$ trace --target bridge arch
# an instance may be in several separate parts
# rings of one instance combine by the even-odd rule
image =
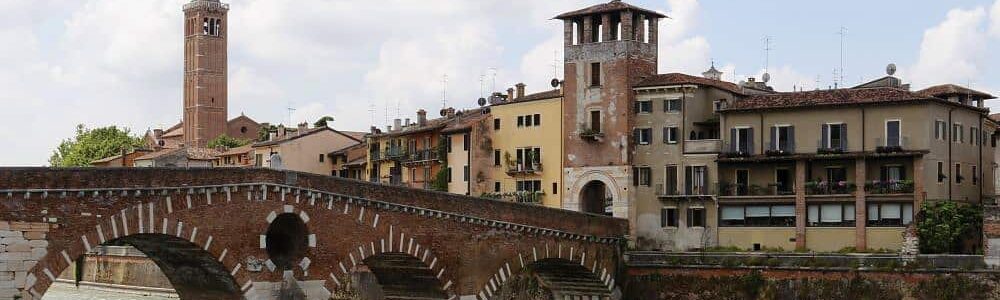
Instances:
[[[528,299],[562,299],[566,296],[580,296],[584,299],[609,299],[617,290],[613,274],[613,266],[601,259],[600,255],[585,245],[574,243],[567,244],[557,243],[553,245],[547,243],[541,246],[534,246],[529,249],[520,249],[514,259],[505,261],[491,277],[476,296],[481,300],[494,299],[513,300]],[[526,294],[530,287],[535,287],[539,293],[539,298],[534,298]],[[566,299],[577,299],[572,297]]]

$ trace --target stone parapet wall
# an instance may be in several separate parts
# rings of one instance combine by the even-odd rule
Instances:
[[[984,208],[984,251],[986,263],[994,268],[1000,268],[1000,206],[988,206]]]
[[[36,279],[28,271],[41,259],[47,254],[48,241],[47,236],[51,225],[47,223],[17,222],[0,221],[0,299],[11,299],[19,296],[24,297],[28,295],[21,295],[18,288],[24,285],[26,281],[32,281]]]

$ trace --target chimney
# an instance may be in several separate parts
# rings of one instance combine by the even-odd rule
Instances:
[[[455,115],[455,109],[451,107],[445,109],[445,117],[450,118],[454,117]]]
[[[378,130],[376,126],[371,126],[370,129],[370,133],[373,134],[377,134]]]
[[[515,85],[516,87],[516,98],[519,99],[525,96],[525,89],[526,85],[523,83],[519,83]]]
[[[409,118],[405,118],[404,125],[404,126],[408,127],[412,125]]]
[[[154,129],[153,134],[154,132],[154,136],[156,139],[160,139],[164,133],[164,130],[160,129]]]
[[[395,120],[394,118],[393,128],[398,131],[402,129],[401,124],[401,119],[397,118]]]
[[[417,111],[417,121],[419,126],[426,126],[427,122],[427,113],[425,110],[421,109]]]
[[[297,135],[301,135],[305,133],[308,129],[308,123],[306,122],[305,122],[298,124],[298,128],[297,126],[298,132],[297,130]]]
[[[508,88],[507,91],[507,99],[509,100],[513,100],[515,95],[514,92],[515,92],[514,88]]]
[[[283,124],[279,124],[277,128],[277,135],[276,137],[282,138],[284,137],[286,133],[286,129],[284,125]]]

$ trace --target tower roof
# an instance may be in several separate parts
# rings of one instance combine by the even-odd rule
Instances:
[[[555,19],[568,19],[581,16],[622,11],[633,11],[659,18],[666,18],[667,16],[655,11],[649,10],[625,3],[619,0],[612,0],[611,2],[599,4],[582,9],[561,14],[555,17]]]

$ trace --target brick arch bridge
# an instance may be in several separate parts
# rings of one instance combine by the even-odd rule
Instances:
[[[183,299],[270,299],[292,295],[308,299],[326,299],[348,289],[375,297],[413,296],[417,299],[498,299],[514,278],[534,277],[555,295],[611,298],[618,294],[615,279],[622,271],[621,251],[628,225],[624,220],[539,207],[299,173],[260,169],[84,169],[0,168],[0,235],[27,246],[0,248],[0,262],[18,267],[12,289],[0,289],[0,298],[39,299],[53,282],[75,260],[98,245],[125,244],[136,246],[158,264]]]

